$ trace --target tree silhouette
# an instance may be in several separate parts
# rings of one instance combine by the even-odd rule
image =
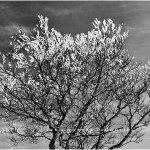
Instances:
[[[48,25],[48,18],[43,18],[43,16],[39,16],[39,21],[31,36],[28,36],[21,30],[13,36],[13,40],[10,44],[10,52],[6,54],[1,54],[3,62],[0,65],[0,75],[1,93],[4,99],[0,101],[1,115],[9,125],[9,133],[13,135],[10,138],[14,144],[24,141],[29,141],[35,143],[41,138],[49,140],[49,149],[61,148],[68,149],[72,148],[81,149],[89,148],[92,149],[109,148],[110,149],[119,148],[128,143],[133,142],[141,142],[143,134],[143,127],[148,126],[150,119],[150,109],[149,105],[145,105],[145,100],[144,95],[148,90],[150,70],[148,66],[142,66],[132,59],[125,48],[125,43],[128,33],[126,32],[122,33],[122,25],[116,26],[111,19],[105,20],[101,22],[96,18],[93,24],[95,28],[86,35],[82,33],[73,38],[70,34],[63,35],[52,28],[49,32]]]

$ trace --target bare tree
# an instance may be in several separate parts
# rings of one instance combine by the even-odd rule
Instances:
[[[148,125],[150,121],[150,109],[149,105],[145,105],[145,100],[144,95],[148,90],[149,76],[150,70],[148,66],[142,66],[133,60],[128,53],[124,44],[127,37],[127,32],[122,33],[122,25],[117,26],[109,19],[102,22],[96,19],[93,24],[95,28],[87,34],[79,34],[74,38],[67,34],[62,35],[52,28],[49,32],[48,23],[48,19],[39,15],[39,21],[32,34],[28,36],[21,30],[13,36],[13,40],[10,44],[10,52],[6,54],[1,54],[3,61],[0,65],[0,73],[1,93],[5,99],[0,101],[1,115],[9,124],[9,133],[12,134],[11,140],[15,145],[22,141],[28,141],[36,143],[41,138],[46,138],[49,142],[49,149],[62,148],[66,149],[73,148],[82,149],[86,148],[95,149],[106,148],[110,149],[119,148],[128,143],[133,142],[141,142],[143,134],[143,127]]]

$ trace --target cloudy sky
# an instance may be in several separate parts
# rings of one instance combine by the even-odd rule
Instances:
[[[128,49],[131,55],[135,56],[135,59],[141,62],[146,62],[150,57],[150,2],[148,1],[143,2],[141,1],[136,2],[124,1],[109,1],[85,2],[87,1],[82,2],[78,1],[67,2],[59,1],[61,2],[56,1],[52,2],[51,1],[43,2],[27,1],[29,2],[14,2],[8,1],[10,2],[0,2],[0,46],[1,50],[6,50],[11,36],[20,28],[24,29],[26,32],[30,32],[35,26],[37,19],[37,14],[49,17],[49,26],[54,28],[64,34],[67,33],[71,33],[73,36],[77,34],[82,32],[86,33],[93,28],[92,22],[97,18],[102,21],[104,19],[111,18],[114,22],[114,23],[118,25],[123,23],[124,30],[129,30],[129,37],[126,43]]]
[[[12,35],[21,27],[26,33],[30,33],[35,26],[37,19],[37,15],[41,15],[49,17],[49,26],[54,28],[60,32],[64,34],[66,33],[70,33],[74,36],[79,33],[86,33],[93,28],[92,22],[97,18],[102,21],[104,19],[111,18],[116,25],[123,23],[124,30],[129,30],[129,36],[126,42],[126,46],[132,56],[134,56],[137,61],[144,63],[146,63],[150,57],[150,1],[144,1],[146,2],[140,1],[136,2],[124,1],[109,1],[103,2],[105,1],[90,2],[86,1],[82,2],[74,2],[76,1],[69,2],[57,1],[53,2],[49,1],[45,2],[37,2],[33,1],[23,2],[10,2],[12,1],[2,2],[1,0],[0,5],[0,51],[8,51],[8,44]],[[150,131],[147,131],[144,141],[140,144],[132,144],[124,148],[150,148]],[[0,148],[8,148],[9,145],[6,139],[0,136]],[[24,144],[18,148],[36,148],[28,144]],[[4,125],[1,124],[0,127],[2,128]],[[40,147],[44,149],[44,146]]]

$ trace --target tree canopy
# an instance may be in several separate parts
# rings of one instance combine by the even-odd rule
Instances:
[[[54,29],[49,29],[48,24],[48,17],[39,16],[38,22],[31,35],[26,35],[21,29],[14,35],[9,47],[10,47],[9,53],[1,53],[2,62],[0,65],[0,75],[1,93],[3,98],[0,102],[0,107],[2,111],[0,112],[1,118],[5,119],[9,126],[9,133],[13,135],[10,138],[13,143],[17,144],[23,141],[29,141],[35,143],[41,138],[48,140],[49,148],[52,149],[59,148],[70,149],[74,148],[79,149],[86,149],[84,148],[95,149],[106,148],[110,149],[119,148],[128,143],[133,142],[140,142],[144,134],[142,129],[150,123],[150,106],[145,104],[145,99],[144,94],[148,92],[150,68],[147,66],[143,66],[133,60],[125,46],[125,41],[129,32],[122,32],[122,25],[116,26],[110,18],[101,22],[97,19],[93,22],[94,28],[86,34],[82,33],[73,37],[69,34],[63,35]]]

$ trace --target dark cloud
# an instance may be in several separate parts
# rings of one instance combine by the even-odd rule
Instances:
[[[148,13],[149,15],[149,5],[150,3],[146,2],[145,3],[141,2],[107,2],[109,1],[103,2],[74,2],[76,1],[70,2],[36,2],[32,1],[24,2],[19,1],[21,2],[1,2],[0,5],[0,10],[1,14],[0,17],[1,21],[0,25],[4,26],[10,24],[14,22],[18,24],[30,27],[33,27],[38,14],[41,14],[48,17],[50,20],[50,24],[55,27],[63,31],[64,32],[70,32],[74,35],[81,32],[86,32],[91,29],[92,26],[91,23],[96,17],[102,20],[105,18],[110,18],[114,20],[117,24],[120,23],[124,23],[128,25],[135,25],[135,23],[138,23],[138,19],[143,13],[147,14]]]

